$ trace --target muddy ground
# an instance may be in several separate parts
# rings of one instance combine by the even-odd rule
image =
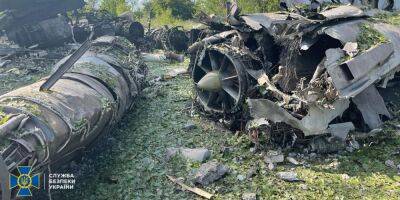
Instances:
[[[364,147],[352,153],[346,152],[342,154],[322,155],[307,154],[299,150],[285,152],[294,154],[296,159],[304,163],[298,166],[285,163],[270,171],[264,161],[264,153],[267,146],[255,152],[251,151],[253,144],[245,133],[231,133],[217,123],[210,121],[197,112],[193,103],[194,96],[191,79],[187,76],[181,76],[165,82],[156,82],[146,89],[144,96],[137,100],[136,107],[129,113],[115,130],[99,139],[92,148],[83,153],[83,157],[60,169],[52,169],[52,173],[74,173],[77,183],[74,190],[62,191],[54,191],[49,194],[45,190],[35,195],[37,199],[67,199],[71,200],[140,199],[202,199],[187,191],[183,191],[167,179],[166,175],[182,177],[187,184],[193,186],[190,182],[191,175],[201,164],[188,161],[178,157],[167,162],[165,152],[168,147],[203,147],[212,150],[212,158],[228,166],[232,171],[222,179],[202,189],[214,194],[217,199],[241,199],[243,193],[256,193],[259,199],[397,199],[400,195],[400,177],[397,170],[384,165],[387,160],[393,160],[395,164],[400,164],[399,150],[400,146],[400,137],[394,128],[386,128],[382,136],[378,138],[369,138]],[[25,72],[25,67],[13,67],[25,73],[5,77],[1,79],[2,93],[37,80],[52,71],[46,62],[38,70]],[[151,80],[164,74],[171,69],[187,66],[188,61],[182,64],[150,64]],[[304,182],[292,183],[284,182],[276,177],[276,173],[283,171],[295,171]],[[182,128],[189,122],[194,122],[197,128],[187,131]],[[252,172],[252,177],[245,177]],[[5,72],[10,69],[0,69]],[[397,124],[395,119],[391,124]]]

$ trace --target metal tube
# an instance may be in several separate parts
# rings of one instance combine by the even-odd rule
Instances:
[[[157,53],[153,54],[147,53],[142,53],[143,60],[146,62],[167,62],[176,61],[181,63],[184,62],[184,55],[171,52],[166,52],[164,53]]]

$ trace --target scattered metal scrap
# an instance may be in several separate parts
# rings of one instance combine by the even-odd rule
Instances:
[[[187,34],[183,29],[182,27],[174,27],[170,28],[166,26],[164,27],[159,29],[155,29],[149,32],[148,36],[153,46],[157,49],[163,49],[169,51],[184,52],[187,50],[189,43],[189,38]]]
[[[88,13],[83,13],[82,16],[77,16],[78,19],[73,24],[73,31],[74,37],[77,42],[84,42],[91,32],[91,27],[93,27],[94,34],[94,38],[106,35],[117,36],[125,37],[139,48],[146,43],[144,26],[141,23],[134,20],[132,15],[125,13],[117,17],[113,16],[105,11],[96,11]]]
[[[35,0],[31,1],[17,0],[13,1],[7,0],[0,0],[0,30],[5,30],[8,38],[21,46],[29,47],[34,45],[45,46],[52,46],[61,44],[66,41],[72,38],[72,31],[69,24],[66,15],[58,15],[83,7],[85,1],[81,0]]]
[[[362,0],[281,0],[279,5],[283,8],[293,10],[302,10],[300,9],[302,5],[309,5],[311,10],[312,9],[316,9],[320,8],[321,5],[326,4],[351,4],[357,6],[367,6],[372,8],[376,8],[384,10],[400,10],[400,1],[398,0],[370,0],[366,1]]]
[[[32,166],[34,172],[42,172],[50,166],[63,164],[75,156],[101,135],[109,131],[122,117],[125,112],[130,109],[144,86],[147,73],[147,68],[142,61],[138,52],[132,44],[124,38],[109,36],[99,38],[92,42],[90,49],[81,57],[75,63],[69,72],[64,74],[48,91],[40,91],[40,87],[44,82],[44,80],[0,96],[0,119],[1,123],[0,130],[0,138],[2,136],[0,164],[0,177],[2,200],[11,199],[11,192],[8,186],[8,174],[15,171],[18,166]],[[60,67],[69,57],[68,55],[55,66]]]
[[[296,142],[322,135],[346,140],[347,134],[352,130],[364,132],[380,127],[385,119],[390,119],[392,115],[380,93],[381,88],[395,87],[398,77],[397,73],[400,69],[400,28],[374,19],[360,8],[348,5],[336,5],[318,12],[310,11],[303,15],[285,12],[240,15],[235,11],[231,12],[230,24],[232,29],[206,38],[188,48],[192,55],[191,70],[199,102],[205,110],[223,117],[225,121],[236,121],[236,128],[242,127],[241,122],[247,122],[249,127],[257,129],[261,127],[272,138],[283,138],[285,145],[292,145]]]
[[[167,174],[167,178],[174,183],[177,184],[183,188],[181,189],[187,190],[194,193],[207,199],[211,199],[213,196],[214,195],[201,189],[196,187],[191,187],[185,184],[180,180],[168,175]]]

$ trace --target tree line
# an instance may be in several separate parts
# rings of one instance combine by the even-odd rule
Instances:
[[[194,18],[196,14],[202,11],[208,14],[214,14],[223,15],[226,11],[225,6],[226,0],[145,0],[141,2],[138,0],[87,0],[87,9],[94,9],[97,7],[98,9],[105,10],[114,15],[118,15],[127,11],[132,11],[137,18],[173,18],[179,20],[189,20]],[[279,10],[279,0],[238,0],[238,3],[243,13],[267,12]]]

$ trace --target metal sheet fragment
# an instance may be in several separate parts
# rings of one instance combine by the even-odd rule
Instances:
[[[397,71],[400,65],[400,56],[398,48],[400,47],[400,29],[390,25],[380,24],[374,27],[389,39],[390,43],[381,44],[371,49],[343,64],[341,62],[344,55],[342,49],[329,49],[326,51],[327,61],[325,62],[325,66],[335,85],[335,86],[339,91],[340,96],[344,98],[354,97],[358,94],[377,81],[381,79],[394,70]]]
[[[351,122],[347,122],[345,123],[333,124],[329,125],[328,130],[327,128],[326,132],[331,134],[331,136],[338,139],[342,141],[345,141],[350,131],[355,130],[355,127],[353,123]]]
[[[323,133],[325,132],[332,120],[339,116],[348,108],[350,103],[349,100],[339,100],[333,103],[334,109],[322,108],[311,104],[308,113],[304,118],[300,120],[296,118],[283,108],[282,108],[274,102],[267,99],[248,99],[247,102],[249,106],[250,110],[250,114],[254,119],[261,118],[265,118],[275,123],[283,122],[293,127],[302,130],[305,136],[324,134]]]
[[[341,67],[347,67],[351,73],[353,79],[357,79],[362,77],[366,75],[373,69],[379,67],[391,56],[394,51],[393,46],[391,43],[384,43],[386,44],[381,44],[350,60],[344,63],[343,63]]]
[[[296,14],[291,13],[290,15],[286,13],[255,13],[257,14],[244,15],[240,17],[245,21],[245,23],[253,29],[257,31],[263,28],[269,29],[273,27],[271,26],[276,22],[287,20],[289,16],[296,17],[300,17]]]
[[[361,17],[365,16],[365,14],[360,8],[353,6],[343,5],[345,6],[341,6],[324,11],[320,13],[323,16],[328,20],[340,19],[354,17]]]
[[[352,100],[356,105],[362,114],[364,120],[369,127],[371,129],[375,129],[381,126],[383,122],[381,116],[385,116],[388,118],[392,118],[391,114],[389,112],[386,107],[385,103],[382,97],[379,93],[375,86],[370,86],[355,97]]]
[[[344,22],[336,25],[330,26],[323,28],[321,32],[328,35],[333,38],[338,39],[343,45],[349,42],[356,42],[359,34],[359,25],[364,22],[366,21],[364,20],[354,20],[352,21]]]

